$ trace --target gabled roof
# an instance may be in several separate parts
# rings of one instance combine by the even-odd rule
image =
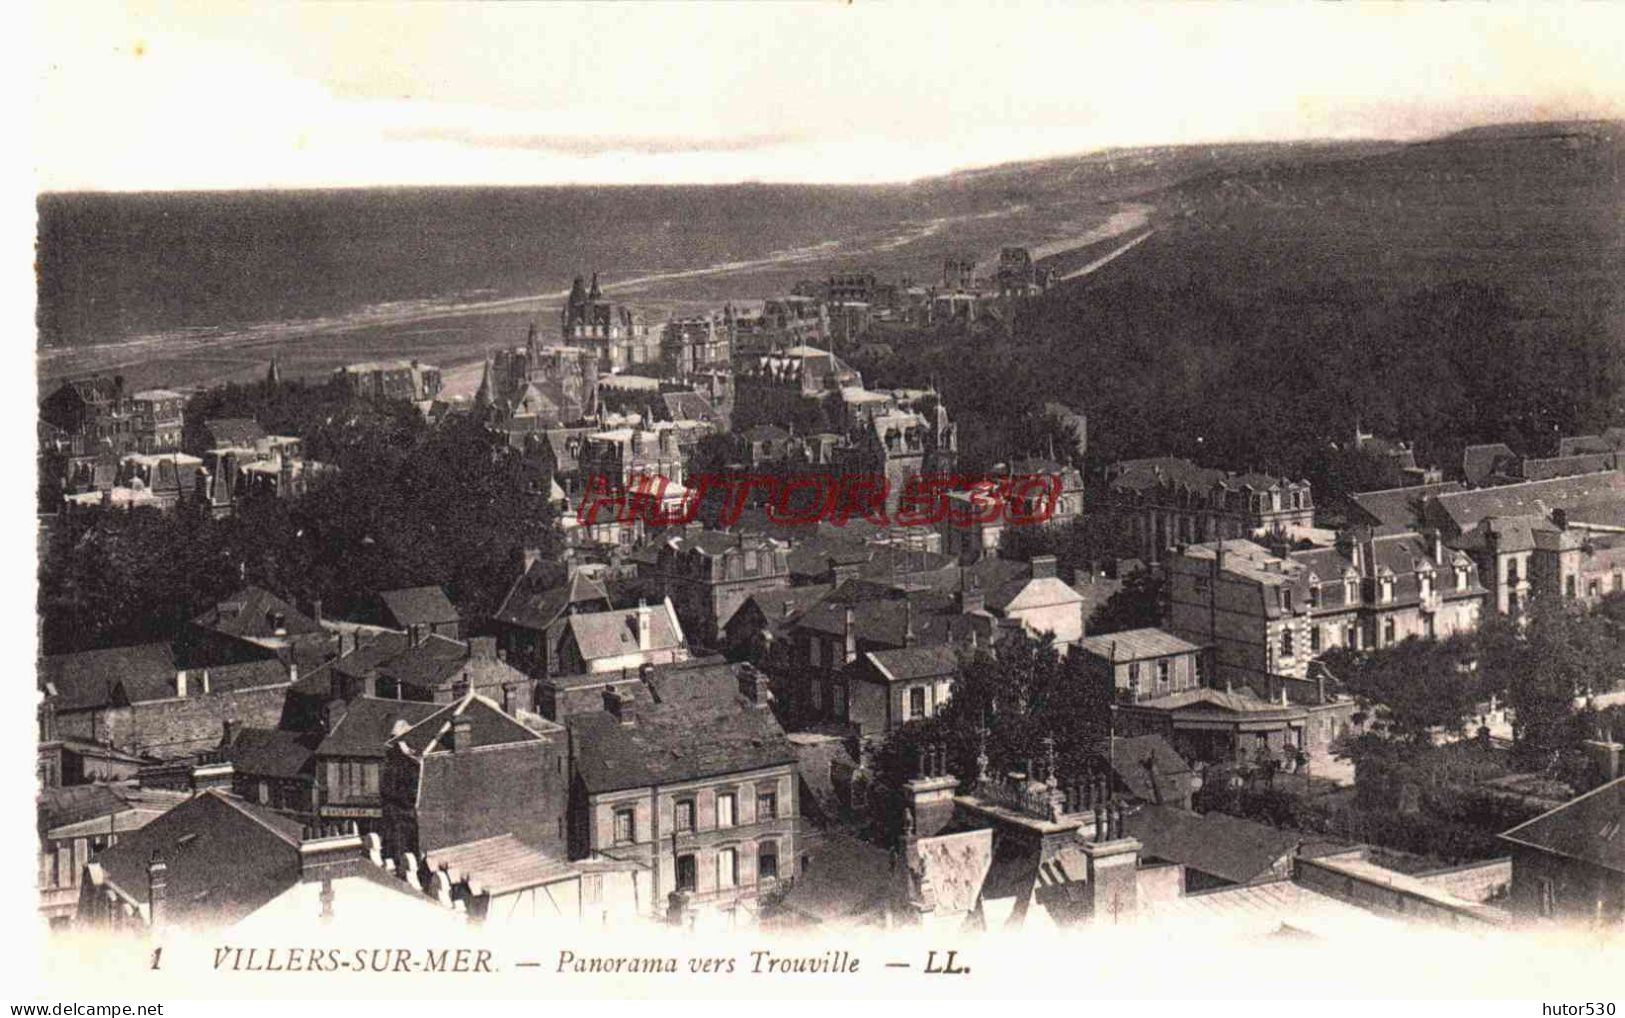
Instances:
[[[440,586],[423,586],[380,592],[378,596],[386,611],[400,627],[459,621],[461,616]]]
[[[279,636],[294,636],[322,633],[322,627],[281,598],[257,586],[248,586],[235,592],[192,620],[193,625],[225,635],[248,639],[261,639]],[[273,619],[280,615],[283,631],[279,634]]]
[[[1487,516],[1511,516],[1537,513],[1545,515],[1554,509],[1625,499],[1625,473],[1613,470],[1575,476],[1491,487],[1429,497],[1429,507],[1435,507],[1460,532],[1465,532]]]
[[[1625,778],[1618,778],[1502,834],[1501,838],[1509,842],[1578,860],[1619,873],[1625,873]]]
[[[390,700],[367,697],[360,697],[350,702],[345,712],[318,746],[316,752],[320,756],[379,757],[384,756],[388,740],[397,733],[394,729],[398,723],[408,728],[442,709],[444,705],[429,702]]]
[[[166,865],[165,921],[181,925],[225,925],[248,915],[299,880],[301,824],[218,790],[207,790],[177,806],[140,829],[122,835],[118,842],[95,858],[109,880],[129,900],[143,905],[149,901],[148,864],[156,851]]]
[[[389,745],[405,745],[417,756],[440,752],[542,740],[545,732],[563,734],[563,726],[538,717],[528,725],[509,715],[490,699],[472,693],[419,721],[406,731],[390,738]],[[467,721],[471,743],[467,746],[456,746],[454,722],[459,718]]]
[[[470,689],[495,686],[524,680],[525,676],[504,661],[484,653],[476,653],[473,644],[450,639],[438,634],[432,634],[417,645],[383,662],[378,668],[379,675],[399,683],[419,689],[446,688],[465,678]]]
[[[578,610],[590,606],[597,610],[607,609],[612,605],[609,595],[602,582],[579,570],[566,579],[558,576],[558,565],[539,561],[520,578],[510,590],[495,616],[500,622],[535,630],[544,630],[574,606]]]
[[[738,692],[738,665],[722,664],[692,668],[657,669],[654,689],[634,680],[616,687],[632,698],[635,722],[626,725],[604,710],[573,714],[567,721],[576,750],[578,774],[589,793],[639,788],[794,764],[797,756],[767,705],[751,703]]]
[[[190,792],[162,789],[145,789],[130,785],[89,784],[43,789],[36,802],[40,829],[45,831],[95,820],[137,809],[147,810],[160,813],[192,797]]]
[[[409,637],[404,633],[386,632],[374,633],[367,643],[361,645],[333,662],[334,669],[341,674],[353,678],[370,678],[382,664],[409,649]]]
[[[1068,604],[1080,604],[1085,600],[1077,591],[1057,578],[1053,576],[1012,580],[986,594],[985,602],[989,608],[1008,614],[1028,609]]]
[[[1483,485],[1495,472],[1498,464],[1504,460],[1514,460],[1516,455],[1510,447],[1503,443],[1468,445],[1463,452],[1463,474],[1468,484],[1475,486]]]
[[[170,644],[151,643],[49,656],[40,661],[39,682],[43,688],[56,690],[52,705],[60,712],[100,708],[114,703],[116,689],[122,689],[124,698],[131,703],[174,696],[177,667]]]
[[[1173,807],[1150,805],[1124,816],[1124,832],[1142,842],[1144,856],[1159,858],[1237,884],[1247,883],[1265,876],[1280,859],[1293,852],[1299,840],[1299,834],[1216,812],[1200,814]]]
[[[1358,493],[1349,496],[1349,501],[1368,518],[1369,522],[1379,525],[1417,526],[1421,523],[1423,503],[1428,495],[1445,494],[1466,490],[1459,482],[1450,481]]]
[[[647,612],[649,624],[648,650],[667,650],[683,647],[684,639],[681,627],[669,602],[645,607],[571,615],[566,627],[583,661],[589,662],[636,652],[640,649],[638,630],[639,612]]]

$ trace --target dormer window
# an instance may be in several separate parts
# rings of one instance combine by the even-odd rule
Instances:
[[[1379,599],[1381,603],[1388,603],[1392,602],[1394,594],[1394,580],[1392,576],[1382,576],[1379,580]]]
[[[1468,587],[1468,570],[1465,566],[1457,565],[1455,571],[1456,591],[1465,591]]]
[[[1422,572],[1418,574],[1420,594],[1424,599],[1430,597],[1433,592],[1433,576],[1431,572]]]
[[[1321,601],[1320,584],[1314,583],[1308,587],[1308,604],[1311,609],[1317,609],[1321,607]]]
[[[1345,579],[1344,599],[1346,604],[1354,604],[1360,601],[1359,586],[1358,578],[1350,577]]]

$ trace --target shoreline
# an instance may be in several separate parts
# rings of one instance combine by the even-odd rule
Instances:
[[[557,314],[568,289],[463,302],[427,299],[395,302],[306,320],[262,323],[223,329],[179,329],[110,343],[36,351],[36,376],[43,392],[53,382],[96,374],[123,374],[131,387],[204,387],[261,378],[274,352],[286,378],[319,378],[341,365],[358,361],[415,358],[441,367],[450,393],[454,376],[470,397],[479,383],[462,378],[490,349],[521,344],[528,322]],[[973,235],[958,247],[989,247],[982,235],[989,223],[1034,211],[1028,205],[1008,204],[999,209],[897,224],[851,253],[842,251],[843,240],[828,240],[749,259],[695,268],[653,272],[603,284],[603,292],[648,309],[651,329],[677,313],[726,303],[756,303],[766,294],[787,292],[795,277],[826,274],[856,259],[871,259],[878,273],[898,274],[938,252],[902,255],[903,249],[933,241],[948,243],[952,226],[966,227]],[[1089,221],[1066,223],[1066,236],[1004,239],[1003,244],[1027,246],[1037,260],[1051,260],[1145,228],[1155,207],[1126,200],[1091,206]]]

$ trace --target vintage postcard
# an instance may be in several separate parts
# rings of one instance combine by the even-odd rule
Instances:
[[[12,1014],[158,1016],[210,999],[268,1011],[289,999],[379,998],[421,1014],[448,998],[1115,998],[1173,1014],[1184,999],[1245,1001],[1476,998],[1515,1014],[1614,1016],[1625,978],[1625,8],[1607,4],[138,2],[36,5],[14,321],[34,334],[9,444],[36,494],[15,509],[11,657],[19,673],[7,812],[34,832],[14,845]]]

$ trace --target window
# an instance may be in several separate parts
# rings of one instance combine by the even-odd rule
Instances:
[[[614,843],[618,845],[630,844],[636,842],[635,819],[634,809],[629,808],[615,810],[614,817]]]
[[[1311,626],[1309,633],[1310,641],[1310,651],[1318,653],[1322,648],[1322,635],[1321,626]]]
[[[1384,576],[1379,580],[1380,588],[1380,599],[1382,603],[1388,603],[1393,600],[1394,588],[1394,579],[1390,576]]]
[[[1344,646],[1350,649],[1358,649],[1358,629],[1356,624],[1351,622],[1346,626],[1345,631]]]
[[[1346,604],[1354,604],[1360,600],[1358,580],[1354,578],[1349,578],[1345,582],[1344,600]]]
[[[1461,591],[1466,590],[1468,585],[1468,569],[1462,566],[1457,566],[1455,571],[1456,579],[1456,590]]]
[[[758,822],[775,819],[777,815],[777,796],[775,791],[760,791],[757,796],[757,804],[756,817]]]
[[[1433,577],[1431,573],[1418,573],[1420,596],[1424,599],[1429,598],[1433,592]]]
[[[269,804],[270,800],[270,790],[267,782],[263,781],[258,781],[258,800],[260,804],[265,805]]]
[[[908,719],[922,719],[925,715],[925,688],[916,686],[909,689],[909,700]]]
[[[1309,587],[1308,592],[1308,601],[1309,607],[1313,609],[1319,608],[1321,604],[1320,589],[1319,584],[1314,584]]]
[[[1591,598],[1596,598],[1599,593],[1599,582],[1595,579],[1589,581],[1588,588],[1588,596]]]
[[[1140,689],[1140,665],[1138,661],[1129,663],[1129,690],[1136,692]]]
[[[697,870],[696,857],[691,853],[677,856],[676,877],[676,890],[692,892],[696,889],[697,879]]]
[[[1289,628],[1281,630],[1280,643],[1280,656],[1283,658],[1291,658],[1294,654],[1294,638],[1292,630]]]
[[[737,796],[731,792],[717,794],[716,801],[717,825],[720,828],[737,826]]]
[[[1508,559],[1506,565],[1506,583],[1513,586],[1519,582],[1519,574],[1518,561],[1515,559]]]
[[[757,875],[758,881],[763,881],[776,879],[778,875],[778,860],[777,843],[772,841],[761,843],[758,849],[758,858]]]
[[[1165,689],[1169,685],[1170,679],[1171,664],[1169,660],[1165,659],[1160,659],[1157,663],[1157,682],[1159,691]]]
[[[1574,599],[1577,595],[1577,578],[1572,574],[1565,577],[1564,584],[1564,593],[1567,598]]]
[[[821,665],[821,642],[816,638],[809,638],[808,645],[808,663],[815,667]]]
[[[674,806],[674,828],[680,832],[692,832],[695,828],[695,802],[691,799],[677,800]]]
[[[1383,619],[1383,644],[1389,645],[1395,642],[1396,626],[1395,619],[1391,616]]]
[[[738,886],[738,858],[737,849],[731,847],[718,850],[717,857],[717,889],[730,889]]]

